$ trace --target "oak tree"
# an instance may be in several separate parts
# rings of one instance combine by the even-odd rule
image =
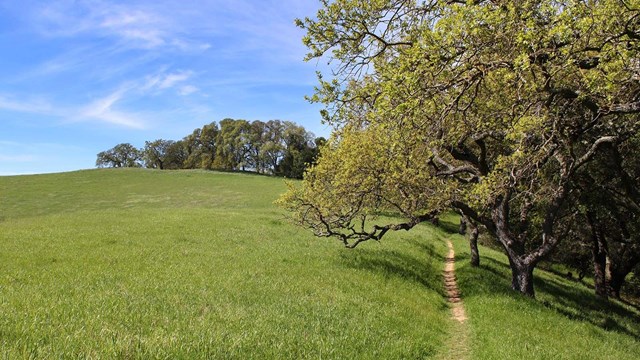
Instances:
[[[146,168],[160,169],[160,170],[172,168],[176,168],[171,165],[174,152],[176,142],[172,140],[157,139],[157,140],[145,142],[145,147],[142,153]]]
[[[97,153],[96,167],[140,167],[141,163],[140,162],[142,158],[140,150],[139,150],[129,143],[121,143],[108,150]]]
[[[633,0],[573,1],[539,0],[467,1],[367,0],[323,0],[316,17],[297,21],[307,32],[304,42],[310,50],[307,59],[328,59],[333,66],[331,74],[320,74],[317,90],[310,100],[327,105],[323,115],[336,131],[322,151],[318,165],[310,169],[300,187],[293,186],[281,201],[300,223],[313,229],[318,236],[336,236],[350,248],[368,240],[379,240],[390,230],[406,230],[452,207],[493,235],[506,252],[512,271],[512,289],[534,297],[533,272],[537,264],[556,248],[565,235],[557,225],[575,215],[573,198],[579,173],[607,148],[622,148],[638,130],[640,106],[640,2]],[[389,221],[389,211],[404,220]]]

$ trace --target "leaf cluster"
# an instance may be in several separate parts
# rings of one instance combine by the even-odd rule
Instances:
[[[291,189],[281,202],[294,213],[294,217],[320,235],[354,239],[378,239],[385,229],[405,229],[449,207],[460,209],[500,239],[512,255],[533,266],[556,246],[563,234],[557,224],[575,213],[569,199],[579,190],[575,184],[581,171],[608,147],[622,147],[640,128],[640,17],[638,1],[562,1],[540,0],[508,1],[464,1],[340,0],[324,2],[316,17],[297,21],[308,32],[304,40],[309,49],[307,59],[327,58],[335,64],[332,74],[319,74],[320,83],[310,100],[326,104],[325,118],[337,132],[299,189]],[[391,210],[406,220],[406,226],[365,222],[374,215]]]

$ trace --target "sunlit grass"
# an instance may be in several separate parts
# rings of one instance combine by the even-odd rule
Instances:
[[[581,284],[541,270],[535,270],[536,299],[529,299],[510,290],[510,272],[507,259],[503,254],[486,248],[481,248],[481,268],[470,267],[468,242],[456,236],[457,274],[471,328],[471,358],[484,359],[638,359],[640,355],[640,314],[636,309],[617,302],[606,304],[596,299],[592,290]]]
[[[456,244],[458,280],[468,316],[469,332],[464,332],[471,359],[637,359],[640,352],[640,317],[637,311],[622,304],[601,305],[586,286],[543,271],[536,271],[537,300],[527,299],[509,290],[509,270],[503,254],[481,247],[482,267],[477,269],[468,266],[468,245],[459,235],[451,234],[456,228],[454,215],[444,217],[441,228],[426,225],[385,237],[381,243],[366,243],[354,250],[343,249],[335,240],[319,239],[287,222],[282,212],[271,204],[285,188],[282,179],[238,174],[191,171],[167,172],[125,169],[88,171],[40,176],[0,177],[0,358],[139,358],[193,359],[202,358],[289,358],[389,359],[446,358],[454,341],[462,341],[443,296],[442,275],[446,236]]]
[[[97,170],[63,174],[0,178],[0,357],[7,358],[329,358],[422,358],[441,353],[451,322],[442,294],[441,276],[444,232],[425,226],[409,233],[395,234],[381,243],[366,244],[357,250],[346,250],[332,240],[320,240],[284,221],[284,214],[271,204],[285,188],[281,179],[237,174],[201,172],[165,172],[138,170]]]

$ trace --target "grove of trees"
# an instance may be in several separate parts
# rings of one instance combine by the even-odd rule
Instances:
[[[272,120],[265,122],[257,120],[252,122],[244,120],[224,119],[218,123],[213,122],[195,130],[181,140],[176,141],[160,139],[145,142],[144,148],[138,149],[130,144],[120,144],[111,149],[101,152],[97,156],[96,167],[144,167],[163,170],[172,169],[198,169],[236,171],[249,171],[292,178],[302,178],[307,165],[314,162],[318,154],[319,148],[326,141],[322,138],[317,138],[301,126],[289,121]]]
[[[311,100],[325,105],[324,118],[335,130],[301,184],[293,184],[280,201],[301,225],[311,228],[317,236],[336,237],[350,248],[369,240],[380,240],[388,231],[407,230],[444,212],[457,211],[472,228],[476,226],[496,240],[509,259],[513,290],[534,297],[533,271],[541,261],[552,257],[568,259],[587,254],[599,296],[618,295],[625,278],[640,263],[640,160],[640,2],[632,0],[570,1],[546,0],[461,1],[411,0],[323,0],[316,17],[299,20],[298,25],[306,30],[307,59],[329,59],[333,65],[329,77],[319,76],[319,84]],[[389,221],[380,214],[393,213],[404,220]]]

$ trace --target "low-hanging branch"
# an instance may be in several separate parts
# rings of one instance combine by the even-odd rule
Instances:
[[[372,230],[368,231],[365,228],[365,221],[363,217],[358,230],[353,224],[349,225],[344,229],[349,231],[345,233],[331,230],[328,234],[328,236],[339,237],[347,248],[354,248],[363,242],[370,240],[380,241],[389,231],[398,231],[403,230],[408,231],[420,223],[427,221],[433,220],[436,216],[438,212],[432,210],[431,212],[418,216],[412,218],[408,221],[403,223],[388,224],[383,226],[377,225],[373,225]]]

